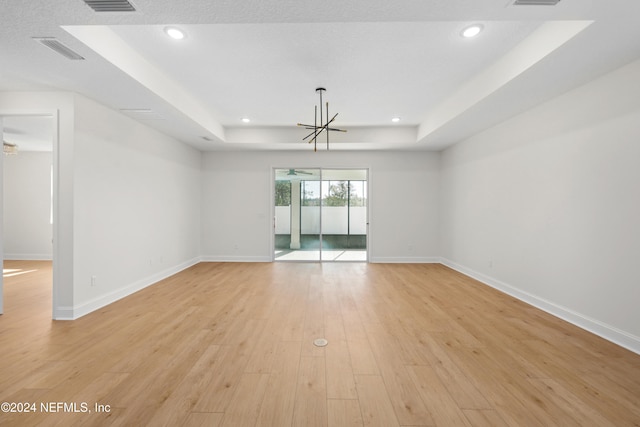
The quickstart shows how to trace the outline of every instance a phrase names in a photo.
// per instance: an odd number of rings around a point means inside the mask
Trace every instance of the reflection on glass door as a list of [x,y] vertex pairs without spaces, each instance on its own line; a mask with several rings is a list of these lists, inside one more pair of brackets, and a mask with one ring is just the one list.
[[275,169],[274,260],[283,261],[367,261],[367,179],[368,171],[364,169]]

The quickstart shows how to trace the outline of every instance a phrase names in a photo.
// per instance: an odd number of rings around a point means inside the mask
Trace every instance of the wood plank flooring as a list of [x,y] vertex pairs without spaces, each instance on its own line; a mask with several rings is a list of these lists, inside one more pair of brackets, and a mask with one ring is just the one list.
[[[5,314],[0,317],[0,402],[37,403],[35,413],[0,413],[0,426],[13,426],[312,426],[640,426],[640,356],[621,348],[438,264],[203,263],[76,321],[51,321],[51,264],[39,262],[6,262],[5,267],[12,270],[5,279]],[[85,403],[91,412],[64,412],[56,403],[75,403],[80,411]],[[314,347],[313,340],[324,336],[330,343],[325,347]],[[61,412],[43,412],[41,404]]]

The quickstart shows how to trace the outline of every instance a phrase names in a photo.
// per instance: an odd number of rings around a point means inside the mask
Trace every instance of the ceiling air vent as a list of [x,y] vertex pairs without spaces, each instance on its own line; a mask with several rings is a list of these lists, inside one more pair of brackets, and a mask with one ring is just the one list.
[[158,114],[152,110],[147,108],[121,108],[120,110],[121,112],[138,121],[145,122],[153,123],[159,121],[164,121],[163,117]]
[[85,58],[79,54],[69,48],[63,44],[55,38],[51,37],[35,37],[33,39],[54,51],[70,60],[84,60]]
[[553,6],[557,4],[558,2],[562,0],[515,0],[513,3],[514,6]]
[[125,0],[84,0],[84,2],[96,12],[134,12],[136,9],[129,1]]

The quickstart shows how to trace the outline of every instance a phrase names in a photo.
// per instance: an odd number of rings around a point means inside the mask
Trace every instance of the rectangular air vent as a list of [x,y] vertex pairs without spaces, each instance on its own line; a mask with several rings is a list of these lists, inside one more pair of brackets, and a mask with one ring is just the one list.
[[562,0],[515,0],[513,4],[515,6],[523,6],[521,5],[528,6],[554,6]]
[[121,112],[138,121],[148,122],[165,121],[159,114],[154,111],[150,109],[144,108],[121,108],[120,110]]
[[96,12],[134,12],[136,9],[129,1],[125,0],[84,0],[84,2]]
[[84,60],[85,58],[60,42],[60,41],[55,38],[51,37],[35,37],[33,39],[54,51],[70,60]]

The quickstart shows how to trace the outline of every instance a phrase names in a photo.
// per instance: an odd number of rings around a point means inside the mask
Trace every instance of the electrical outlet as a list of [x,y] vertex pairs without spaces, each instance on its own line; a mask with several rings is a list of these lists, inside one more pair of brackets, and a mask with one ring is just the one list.
[[91,287],[95,287],[96,286],[96,282],[97,278],[96,276],[91,276]]

